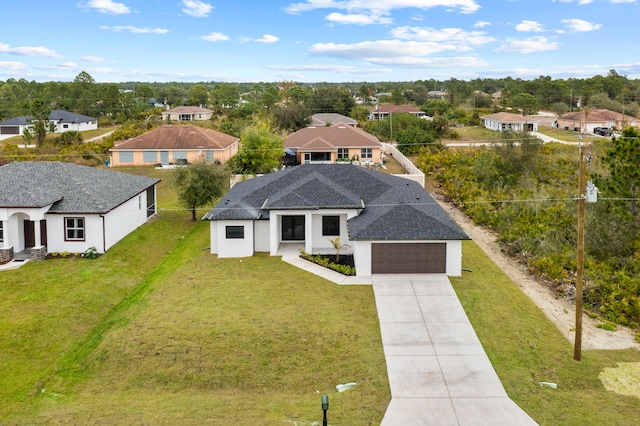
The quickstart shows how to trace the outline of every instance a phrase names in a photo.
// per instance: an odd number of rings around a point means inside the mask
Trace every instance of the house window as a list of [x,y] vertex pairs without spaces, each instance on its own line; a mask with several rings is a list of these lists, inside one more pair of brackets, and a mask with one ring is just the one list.
[[244,226],[226,226],[226,239],[244,239]]
[[373,158],[372,152],[372,148],[362,148],[360,158],[363,159],[369,159]]
[[349,159],[349,153],[348,148],[338,148],[337,154],[337,158],[340,160],[341,159]]
[[123,163],[129,163],[133,162],[133,152],[131,151],[121,151],[119,154],[120,162]]
[[84,218],[78,217],[69,217],[65,219],[65,241],[85,241],[85,227]]
[[206,152],[205,150],[206,160],[206,161],[211,162],[214,160],[214,151],[212,150],[207,150]]
[[340,236],[340,216],[322,216],[322,236]]
[[64,124],[63,127],[64,129],[68,129],[69,127],[69,125],[68,124]]
[[141,210],[142,208],[142,197],[140,194],[138,197],[138,209]]
[[151,187],[147,189],[146,193],[147,205],[147,217],[149,217],[155,214],[156,210],[155,201],[155,186],[151,186]]
[[3,221],[0,221],[0,242],[4,242],[4,236],[3,225]]
[[143,154],[143,161],[146,163],[156,163],[158,162],[157,157],[157,152],[155,151],[144,151]]

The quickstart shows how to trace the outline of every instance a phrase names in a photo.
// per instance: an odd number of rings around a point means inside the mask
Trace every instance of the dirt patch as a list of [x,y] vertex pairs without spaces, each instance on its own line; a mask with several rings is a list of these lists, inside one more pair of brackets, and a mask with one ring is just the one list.
[[[491,259],[521,288],[558,328],[561,332],[573,346],[575,335],[575,301],[565,298],[557,298],[551,289],[531,275],[526,267],[503,253],[496,241],[497,237],[494,233],[478,226],[474,225],[468,216],[461,212],[451,204],[444,201],[442,196],[432,193],[434,197],[446,211],[451,211],[454,219],[458,224]],[[630,329],[620,326],[613,332],[597,327],[598,321],[583,314],[582,323],[582,349],[618,349],[635,348],[640,350],[640,343],[636,342],[634,334]]]
[[606,389],[621,395],[634,396],[640,398],[640,363],[618,363],[618,367],[612,368],[606,368],[600,373],[599,378]]

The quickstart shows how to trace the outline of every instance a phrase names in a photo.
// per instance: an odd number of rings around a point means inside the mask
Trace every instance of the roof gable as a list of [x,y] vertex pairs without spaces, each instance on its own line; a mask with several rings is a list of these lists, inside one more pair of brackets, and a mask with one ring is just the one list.
[[0,167],[0,207],[38,208],[53,204],[49,211],[63,213],[106,213],[160,181],[152,178],[97,168],[61,162],[14,162]]
[[335,150],[339,148],[381,148],[382,145],[376,137],[362,130],[342,124],[337,124],[332,126],[312,127],[306,127],[288,136],[284,142],[284,147],[289,148],[303,150],[309,150],[328,149]]
[[161,149],[170,150],[224,150],[228,148],[239,141],[240,139],[223,133],[193,125],[185,125],[175,124],[173,125],[163,125],[128,141],[122,142],[110,150],[114,151],[123,150],[157,150]]
[[361,214],[348,220],[350,240],[455,239],[468,239],[468,237],[421,186],[413,181],[352,165],[322,164],[306,164],[242,182],[234,186],[213,209],[204,216],[204,220],[224,220],[228,219],[249,220],[268,218],[270,210],[307,210],[349,208],[357,209]]

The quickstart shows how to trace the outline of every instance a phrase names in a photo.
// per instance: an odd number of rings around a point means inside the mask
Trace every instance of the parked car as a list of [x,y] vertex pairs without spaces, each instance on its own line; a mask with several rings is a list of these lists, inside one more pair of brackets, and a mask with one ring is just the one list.
[[601,136],[611,136],[612,132],[612,131],[610,128],[606,127],[595,127],[593,131],[593,133]]

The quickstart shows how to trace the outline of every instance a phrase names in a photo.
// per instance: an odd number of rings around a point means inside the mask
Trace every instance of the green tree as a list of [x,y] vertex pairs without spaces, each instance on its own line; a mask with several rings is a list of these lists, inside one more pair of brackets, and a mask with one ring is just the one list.
[[347,89],[335,86],[330,86],[326,87],[321,87],[313,91],[306,104],[310,116],[315,113],[338,113],[346,116],[350,116],[351,110],[355,105],[355,101],[350,93]]
[[637,164],[640,164],[640,131],[632,127],[629,127],[622,132],[622,137],[612,140],[613,146],[607,150],[603,159],[609,168],[609,175],[598,184],[610,197],[629,198],[629,203],[628,213],[634,218],[638,216],[637,199],[640,194],[640,169]]
[[48,120],[49,115],[51,111],[42,100],[39,99],[32,101],[30,110],[32,127],[29,131],[33,136],[36,141],[38,147],[42,146],[46,138],[47,133],[52,130],[50,123]]
[[276,128],[289,132],[294,132],[307,126],[310,122],[310,118],[305,109],[300,105],[291,104],[286,106],[277,106],[273,108],[272,113],[273,122]]
[[208,90],[204,84],[196,84],[190,88],[187,93],[187,104],[191,105],[200,106],[206,107],[209,103],[209,94]]
[[215,164],[209,164],[204,161],[199,161],[185,167],[180,167],[176,168],[171,171],[171,182],[178,192],[178,197],[180,204],[191,211],[192,215],[192,220],[196,221],[196,209],[202,207],[206,206],[222,195],[228,187],[227,174],[222,166]]
[[238,105],[240,98],[240,94],[238,85],[229,83],[222,83],[215,86],[211,92],[212,103],[217,111],[221,111],[224,109],[229,108],[234,109]]
[[513,97],[512,105],[517,108],[521,110],[523,116],[535,114],[539,109],[538,103],[535,97],[528,93],[520,93]]
[[239,151],[227,164],[232,173],[249,174],[257,174],[270,173],[279,167],[284,154],[283,137],[273,133],[269,125],[264,122],[260,122],[254,125],[246,127],[241,134],[241,146]]

